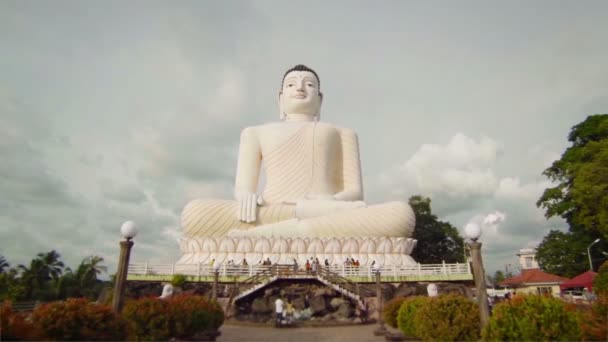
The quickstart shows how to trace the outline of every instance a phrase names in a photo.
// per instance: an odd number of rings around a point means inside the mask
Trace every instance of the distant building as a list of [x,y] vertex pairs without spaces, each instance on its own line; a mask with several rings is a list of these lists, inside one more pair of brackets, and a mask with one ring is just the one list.
[[519,258],[521,274],[507,279],[499,283],[499,286],[511,289],[519,293],[534,294],[549,294],[556,296],[560,296],[560,284],[569,279],[544,272],[540,269],[535,257],[536,252],[535,249],[526,248],[520,249],[517,255]]
[[527,248],[525,249],[520,249],[518,254],[516,255],[519,257],[519,261],[522,272],[523,270],[532,269],[538,269],[539,267],[538,263],[536,260],[535,255],[536,253],[535,249],[531,249]]
[[526,294],[550,294],[557,297],[560,295],[560,284],[568,280],[568,278],[565,278],[544,272],[537,268],[533,268],[529,269],[522,269],[521,274],[507,279],[498,284],[502,287],[507,287],[519,293]]

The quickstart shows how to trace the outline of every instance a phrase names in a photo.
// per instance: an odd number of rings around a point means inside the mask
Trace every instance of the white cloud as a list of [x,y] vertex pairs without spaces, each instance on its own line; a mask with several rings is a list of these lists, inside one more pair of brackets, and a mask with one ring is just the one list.
[[[488,196],[494,192],[497,182],[493,168],[500,151],[498,143],[487,137],[483,137],[477,141],[461,133],[457,133],[445,145],[433,144],[423,144],[413,156],[400,166],[396,167],[381,176],[381,183],[399,189],[406,187],[409,192],[420,192],[430,195],[443,194],[453,198],[467,198],[473,196]],[[405,184],[402,186],[391,186],[390,183],[396,181]]]

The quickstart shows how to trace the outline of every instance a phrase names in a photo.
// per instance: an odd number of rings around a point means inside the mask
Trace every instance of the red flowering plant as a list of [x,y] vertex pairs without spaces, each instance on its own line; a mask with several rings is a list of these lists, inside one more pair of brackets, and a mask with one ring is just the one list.
[[40,329],[43,338],[51,340],[76,341],[84,340],[97,341],[115,341],[124,340],[126,333],[126,324],[119,316],[115,315],[110,306],[91,303],[86,299],[80,298],[44,304],[35,309],[31,316],[32,325]]

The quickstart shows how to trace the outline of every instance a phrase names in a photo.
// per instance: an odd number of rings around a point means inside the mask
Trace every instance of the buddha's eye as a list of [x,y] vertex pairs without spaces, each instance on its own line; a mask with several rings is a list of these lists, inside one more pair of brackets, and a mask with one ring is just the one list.
[[291,83],[286,86],[288,87],[293,87],[294,85],[295,84]]

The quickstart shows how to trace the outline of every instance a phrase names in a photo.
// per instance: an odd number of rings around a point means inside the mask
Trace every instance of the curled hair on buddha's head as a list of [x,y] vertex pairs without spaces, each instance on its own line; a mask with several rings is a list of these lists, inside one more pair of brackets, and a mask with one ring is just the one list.
[[291,72],[294,71],[306,71],[310,72],[316,77],[320,92],[320,80],[316,72],[312,69],[307,66],[302,64],[299,64],[286,71],[282,79],[281,87],[281,91],[282,91],[284,84],[285,77]]

